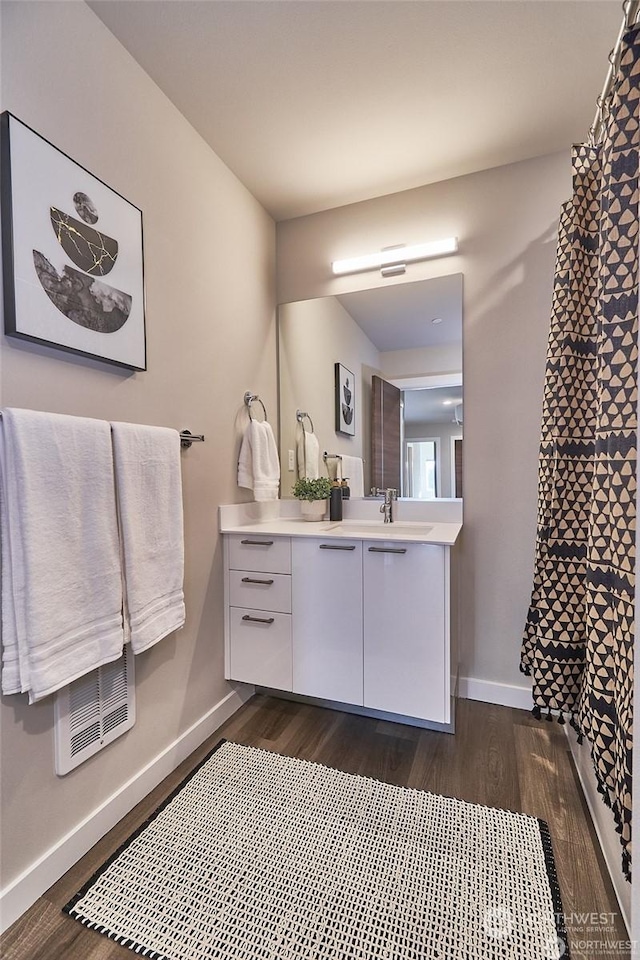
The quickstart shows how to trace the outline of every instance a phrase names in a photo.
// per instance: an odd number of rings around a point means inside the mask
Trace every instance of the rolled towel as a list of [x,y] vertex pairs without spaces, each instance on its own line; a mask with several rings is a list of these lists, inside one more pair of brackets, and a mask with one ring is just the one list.
[[184,573],[184,546],[180,451],[180,439],[177,431],[169,428],[122,423],[111,423],[112,432],[118,507],[121,530],[125,595],[125,616],[133,652],[138,654],[185,624],[185,609],[183,589]]
[[121,657],[123,648],[122,583],[110,429],[105,421],[26,410],[6,409],[2,410],[0,456],[2,491],[0,502],[2,541],[2,691],[7,694],[28,691],[30,702],[36,701],[100,666]]

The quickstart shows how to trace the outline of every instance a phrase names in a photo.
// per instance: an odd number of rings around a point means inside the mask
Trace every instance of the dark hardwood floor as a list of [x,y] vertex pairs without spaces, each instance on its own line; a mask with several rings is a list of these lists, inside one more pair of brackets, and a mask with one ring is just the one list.
[[[61,908],[103,862],[155,808],[221,737],[295,756],[400,785],[456,796],[466,800],[519,811],[545,819],[550,826],[573,960],[627,960],[630,954],[624,946],[628,936],[602,859],[567,746],[563,728],[554,723],[536,722],[524,711],[463,700],[459,701],[456,736],[365,718],[298,703],[257,695],[128,815],[19,919],[0,940],[0,956],[6,960],[130,960],[135,955],[61,913]],[[613,915],[593,923],[588,914]]]

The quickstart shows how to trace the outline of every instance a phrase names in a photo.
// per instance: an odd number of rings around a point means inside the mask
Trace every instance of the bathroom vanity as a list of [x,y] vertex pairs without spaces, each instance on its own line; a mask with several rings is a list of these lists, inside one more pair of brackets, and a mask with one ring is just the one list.
[[[286,514],[256,521],[250,516],[253,505],[220,508],[220,527],[224,537],[225,595],[225,677],[288,694],[303,696],[367,713],[447,730],[453,730],[453,701],[457,676],[456,551],[460,522],[400,522],[385,525],[381,519],[308,522]],[[292,506],[282,502],[283,511]]]

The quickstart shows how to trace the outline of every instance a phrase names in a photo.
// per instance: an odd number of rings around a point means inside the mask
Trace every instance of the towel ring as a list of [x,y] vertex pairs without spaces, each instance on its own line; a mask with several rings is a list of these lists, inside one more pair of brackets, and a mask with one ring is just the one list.
[[304,425],[303,423],[304,419],[308,419],[311,427],[311,432],[315,433],[313,421],[309,414],[298,409],[296,412],[296,418],[297,422],[301,424],[304,430]]
[[248,413],[250,420],[254,419],[251,413],[251,406],[254,401],[259,402],[262,407],[264,415],[264,420],[267,421],[268,419],[267,412],[264,403],[258,395],[251,394],[251,392],[247,391],[244,396],[244,402],[248,409]]

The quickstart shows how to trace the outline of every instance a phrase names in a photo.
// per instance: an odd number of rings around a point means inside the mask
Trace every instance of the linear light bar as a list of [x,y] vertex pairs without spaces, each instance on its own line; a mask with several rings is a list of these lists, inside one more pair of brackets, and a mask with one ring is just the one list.
[[400,246],[373,253],[332,262],[332,270],[335,275],[339,275],[367,270],[442,256],[457,252],[458,248],[457,236],[445,239],[408,246]]

